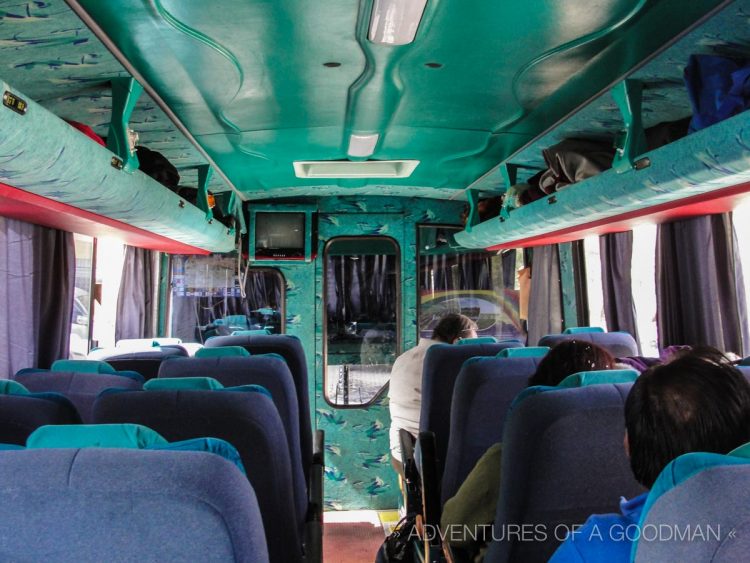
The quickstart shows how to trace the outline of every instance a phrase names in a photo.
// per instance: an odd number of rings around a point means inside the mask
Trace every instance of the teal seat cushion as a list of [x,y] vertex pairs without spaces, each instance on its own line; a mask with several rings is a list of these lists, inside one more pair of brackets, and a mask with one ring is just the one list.
[[602,333],[607,332],[601,327],[587,326],[589,327],[572,327],[566,328],[563,332],[563,334],[570,334],[593,333]]
[[142,388],[147,391],[164,390],[217,390],[225,388],[218,380],[208,377],[187,377],[181,378],[157,378],[149,380]]
[[117,374],[116,370],[109,364],[107,362],[95,360],[70,360],[65,359],[55,361],[51,367],[51,371],[63,371],[85,373],[94,373]]
[[512,357],[514,358],[523,357],[544,357],[549,352],[550,348],[543,346],[539,346],[535,347],[527,347],[507,348],[500,351],[495,357],[509,358]]
[[260,385],[254,384],[250,384],[246,385],[236,386],[222,389],[222,391],[235,392],[251,392],[260,393],[272,399],[273,399],[272,395],[269,390],[265,387]]
[[40,427],[28,437],[26,446],[30,449],[39,448],[71,448],[94,447],[143,449],[151,446],[168,444],[167,440],[150,428],[136,424],[102,424],[100,425],[60,425],[56,426],[48,425]]
[[228,460],[238,467],[243,474],[246,473],[239,454],[235,447],[227,441],[216,438],[195,438],[192,439],[150,446],[146,449],[153,450],[180,451],[202,451],[216,454]]
[[268,335],[272,334],[270,330],[266,329],[254,329],[250,330],[236,330],[231,333],[232,336],[243,336],[264,335]]
[[240,346],[224,346],[222,347],[202,348],[195,352],[195,357],[199,358],[214,357],[221,357],[232,356],[249,357],[250,353],[244,348]]
[[29,390],[24,386],[16,381],[10,380],[0,380],[0,394],[7,395],[26,395],[30,394]]
[[639,375],[637,371],[629,369],[619,369],[617,370],[600,370],[576,373],[568,376],[555,387],[560,388],[567,388],[582,387],[590,385],[622,383],[630,383],[635,382]]
[[485,336],[481,337],[469,338],[459,339],[457,344],[465,345],[470,344],[488,344],[497,343],[497,338],[490,336]]

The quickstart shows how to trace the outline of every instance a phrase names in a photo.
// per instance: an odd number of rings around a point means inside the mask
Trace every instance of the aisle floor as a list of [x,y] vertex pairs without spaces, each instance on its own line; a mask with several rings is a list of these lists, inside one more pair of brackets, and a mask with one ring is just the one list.
[[361,511],[326,512],[324,516],[323,563],[373,563],[379,548],[387,535],[398,520],[398,511]]

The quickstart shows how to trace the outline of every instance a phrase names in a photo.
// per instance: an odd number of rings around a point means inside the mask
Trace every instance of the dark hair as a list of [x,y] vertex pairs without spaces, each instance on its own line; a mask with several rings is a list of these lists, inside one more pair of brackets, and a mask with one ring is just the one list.
[[750,385],[741,372],[732,366],[726,357],[715,349],[706,349],[681,356],[666,364],[654,366],[642,374],[634,384],[625,404],[625,419],[628,436],[631,468],[636,479],[647,488],[651,488],[658,475],[670,461],[683,454],[698,451],[725,454],[750,440]]
[[557,385],[569,375],[580,372],[612,369],[615,361],[611,354],[603,348],[591,343],[572,339],[563,341],[554,346],[546,356],[540,362],[535,373],[529,380],[529,386],[540,385],[553,386]]
[[452,343],[457,339],[461,338],[468,332],[472,330],[477,330],[477,324],[469,318],[461,314],[451,313],[443,316],[434,330],[432,338],[441,342],[448,343]]

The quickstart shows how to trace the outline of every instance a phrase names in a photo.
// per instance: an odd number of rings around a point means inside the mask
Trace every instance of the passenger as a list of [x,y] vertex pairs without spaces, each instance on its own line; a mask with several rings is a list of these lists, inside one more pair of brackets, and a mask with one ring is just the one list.
[[416,437],[419,432],[419,422],[421,406],[421,392],[423,363],[428,347],[438,343],[452,344],[463,338],[476,338],[477,325],[469,318],[463,315],[450,313],[442,317],[433,332],[432,339],[421,338],[417,346],[405,352],[396,359],[392,368],[390,382],[389,398],[391,422],[390,435],[391,459],[395,469],[401,476],[403,472],[399,438],[399,431],[402,427]]
[[[625,404],[626,433],[624,443],[634,477],[649,490],[664,467],[680,455],[691,452],[708,452],[724,454],[750,441],[750,384],[740,372],[730,364],[727,358],[715,349],[702,349],[682,356],[669,363],[654,367],[645,372],[634,384]],[[621,514],[595,515],[590,517],[582,527],[571,534],[555,553],[550,561],[556,563],[593,561],[630,562],[631,540],[636,534],[618,534],[613,532],[638,524],[647,495],[646,493],[627,501],[621,500]]]
[[[474,468],[454,496],[445,503],[441,519],[441,526],[452,546],[465,549],[468,555],[476,558],[485,542],[480,540],[476,540],[468,532],[485,530],[494,520],[501,481],[501,469],[502,443],[497,443],[490,447],[477,462]],[[591,343],[574,340],[567,340],[556,345],[540,362],[535,373],[529,379],[528,386],[555,386],[568,376],[575,373],[611,369],[615,367],[615,360],[607,350]],[[457,530],[462,533],[450,533]]]

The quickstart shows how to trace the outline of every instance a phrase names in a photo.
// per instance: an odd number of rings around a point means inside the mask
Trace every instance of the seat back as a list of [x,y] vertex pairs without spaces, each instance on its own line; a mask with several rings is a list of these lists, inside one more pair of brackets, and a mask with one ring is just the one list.
[[101,358],[111,365],[114,369],[120,371],[125,370],[138,372],[147,380],[157,377],[160,365],[164,361],[170,359],[189,356],[187,351],[180,346],[168,346],[166,347],[157,347],[146,350],[138,351],[125,352],[114,350],[112,355],[106,355]]
[[425,355],[422,378],[422,399],[420,415],[420,432],[435,432],[435,452],[438,465],[438,479],[441,478],[446,457],[450,428],[449,414],[455,381],[464,362],[470,358],[477,356],[494,356],[503,349],[523,346],[517,340],[495,343],[457,345],[445,344],[437,344],[430,346]]
[[615,357],[638,356],[638,347],[633,337],[628,332],[582,332],[584,333],[564,334],[549,334],[542,337],[539,341],[538,345],[552,347],[561,342],[567,340],[585,341],[599,346],[607,350]]
[[489,447],[502,440],[506,415],[515,396],[527,387],[529,378],[534,374],[542,357],[501,358],[492,357],[488,358],[471,358],[464,363],[457,378],[452,399],[450,419],[450,432],[441,489],[442,505],[453,496],[481,457]]
[[268,561],[261,518],[254,492],[242,473],[230,462],[216,455],[202,452],[179,452],[88,448],[0,451],[0,521],[0,559],[34,561],[238,561],[263,563]]
[[2,393],[0,397],[0,443],[7,444],[25,445],[27,437],[38,428],[46,425],[77,424],[81,423],[81,418],[73,404],[63,396],[49,393],[30,394]]
[[66,397],[74,404],[80,415],[81,419],[84,423],[92,423],[92,407],[96,398],[103,390],[111,388],[122,389],[141,389],[143,383],[129,377],[100,373],[61,372],[28,372],[16,374],[15,380],[22,384],[31,391],[39,393],[44,392],[58,393]]
[[750,514],[747,509],[750,502],[750,459],[706,453],[689,453],[675,459],[660,474],[645,503],[640,522],[641,536],[633,547],[635,563],[655,561],[682,561],[687,563],[708,561],[726,563],[746,560],[750,549]]
[[154,390],[154,391],[108,392],[101,395],[94,404],[93,415],[96,423],[135,423],[149,427],[171,442],[207,436],[227,441],[237,449],[249,479],[257,496],[262,516],[271,561],[300,561],[302,554],[302,543],[300,535],[304,517],[296,503],[301,493],[304,498],[304,491],[295,490],[289,451],[283,424],[271,398],[261,392],[184,390]]
[[[642,493],[643,489],[634,479],[623,446],[624,426],[624,404],[632,383],[595,385],[571,389],[537,388],[538,392],[527,393],[523,400],[516,400],[509,411],[503,436],[502,479],[494,525],[493,538],[485,559],[489,563],[513,561],[546,562],[558,546],[563,535],[550,532],[582,523],[592,514],[619,512],[618,499],[622,496],[629,498]],[[535,541],[522,541],[519,535],[504,533],[512,525],[543,526],[549,533]]]
[[253,355],[268,354],[278,354],[283,357],[287,364],[294,380],[299,410],[299,416],[301,432],[300,439],[303,456],[302,460],[306,473],[312,462],[312,427],[310,410],[308,373],[305,353],[299,339],[293,336],[285,335],[239,335],[235,336],[219,336],[207,339],[205,347],[236,346],[242,346]]
[[206,377],[213,377],[225,387],[233,387],[252,384],[262,386],[270,392],[284,425],[290,449],[290,458],[294,466],[299,466],[304,476],[309,475],[309,466],[303,464],[304,455],[300,438],[304,429],[301,423],[296,391],[293,378],[286,363],[278,357],[267,355],[245,357],[230,357],[184,358],[170,360],[164,363],[160,373],[161,378]]

